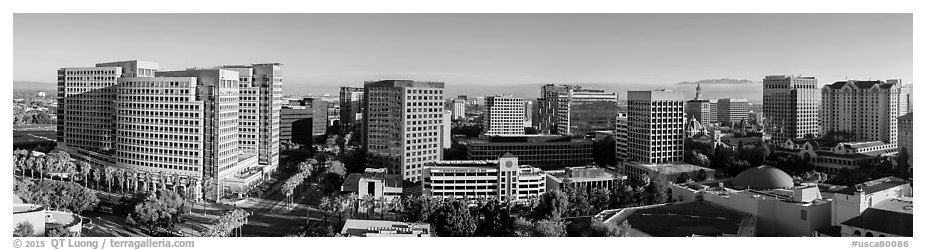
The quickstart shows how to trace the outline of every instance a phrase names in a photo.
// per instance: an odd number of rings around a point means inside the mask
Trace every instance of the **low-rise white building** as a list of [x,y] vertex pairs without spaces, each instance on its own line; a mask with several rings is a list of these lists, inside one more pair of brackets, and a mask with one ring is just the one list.
[[347,193],[357,193],[358,197],[363,197],[368,195],[374,198],[382,198],[393,199],[401,196],[403,191],[403,183],[402,176],[398,174],[387,174],[385,169],[376,169],[368,168],[362,173],[353,173],[347,176],[341,187],[341,191]]
[[539,169],[526,165],[518,165],[518,158],[510,154],[506,154],[497,160],[466,160],[438,161],[426,164],[422,171],[422,194],[438,197],[448,197],[460,199],[465,198],[475,199],[480,197],[494,199],[516,201],[522,201],[532,197],[539,196],[546,192],[546,174]]

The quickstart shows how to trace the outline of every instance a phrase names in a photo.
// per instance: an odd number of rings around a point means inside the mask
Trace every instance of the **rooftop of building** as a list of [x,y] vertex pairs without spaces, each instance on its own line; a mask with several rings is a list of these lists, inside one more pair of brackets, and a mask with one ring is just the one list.
[[771,75],[767,76],[763,79],[770,80],[776,80],[793,78],[796,79],[814,79],[816,78],[812,76],[808,76],[796,75],[798,76],[792,75]]
[[365,87],[422,87],[439,88],[443,88],[445,83],[443,82],[422,81],[406,80],[377,80],[375,81],[365,81],[364,84]]
[[857,149],[864,148],[881,146],[885,145],[885,143],[881,141],[869,141],[867,142],[845,142],[839,143],[847,147],[853,149]]
[[673,174],[685,172],[689,172],[703,170],[714,170],[709,168],[708,168],[691,164],[683,163],[651,163],[631,162],[627,164],[630,165],[649,169],[653,171],[670,175]]
[[913,197],[902,197],[898,198],[893,198],[882,201],[867,209],[861,215],[843,222],[843,225],[896,235],[903,236],[912,237],[913,225]]
[[850,195],[854,195],[857,191],[861,191],[867,194],[876,193],[885,190],[893,188],[898,186],[905,185],[911,182],[897,177],[889,176],[882,178],[864,182],[853,186],[854,187],[836,187],[829,189],[835,193]]
[[631,228],[629,236],[681,237],[700,236],[728,236],[749,235],[755,231],[754,217],[747,214],[717,206],[704,201],[694,201],[681,203],[666,204],[629,208],[619,212],[607,210],[599,214],[606,219],[615,218],[611,223],[617,223],[626,220]]
[[581,138],[575,138],[564,135],[554,135],[532,134],[530,135],[497,135],[478,138],[466,139],[465,142],[472,143],[588,143],[592,143],[590,140]]
[[385,187],[398,188],[402,187],[403,183],[402,176],[398,174],[388,174],[385,169],[376,169],[368,168],[362,173],[350,173],[345,179],[342,185],[342,190],[349,192],[357,192],[359,189],[359,181],[362,179],[379,180],[383,181]]
[[549,170],[545,171],[548,177],[558,181],[566,179],[573,181],[583,181],[606,180],[610,180],[626,178],[627,177],[608,169],[602,168],[592,165],[587,166],[569,167],[559,170]]
[[430,224],[424,223],[413,223],[389,221],[377,220],[348,219],[345,223],[340,233],[347,236],[363,237],[369,234],[390,235],[394,235],[398,236],[403,235],[413,235],[419,233],[426,235],[432,235]]
[[763,165],[744,170],[733,179],[733,184],[737,187],[752,189],[764,190],[768,189],[789,188],[794,186],[794,181],[792,177],[780,169],[767,165]]

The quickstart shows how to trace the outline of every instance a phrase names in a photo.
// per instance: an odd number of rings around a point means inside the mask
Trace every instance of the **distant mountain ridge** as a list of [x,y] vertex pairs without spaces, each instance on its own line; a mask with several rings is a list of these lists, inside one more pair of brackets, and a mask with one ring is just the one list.
[[713,84],[748,84],[759,83],[757,82],[745,79],[737,79],[723,78],[721,79],[707,79],[690,82],[686,81],[677,83],[677,85],[700,84],[706,84],[704,85]]
[[14,92],[19,91],[56,91],[57,87],[57,83],[44,82],[32,81],[13,81],[13,88]]

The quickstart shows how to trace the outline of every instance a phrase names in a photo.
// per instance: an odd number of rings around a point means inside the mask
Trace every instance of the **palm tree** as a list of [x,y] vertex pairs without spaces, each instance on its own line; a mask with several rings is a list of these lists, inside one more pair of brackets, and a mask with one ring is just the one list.
[[324,218],[325,224],[327,227],[328,223],[328,213],[332,206],[331,199],[328,197],[322,197],[320,200],[319,208],[324,211]]
[[[375,203],[380,209],[381,220],[384,220],[386,204],[387,201],[384,196],[383,198],[382,196],[380,197],[375,199]],[[375,213],[375,208],[374,211]]]
[[99,169],[99,168],[92,170],[92,177],[95,183],[96,189],[99,189],[99,183],[101,179],[101,175]]
[[370,213],[372,212],[371,209],[374,205],[374,199],[371,195],[367,194],[368,195],[364,195],[362,198],[363,203],[366,209],[365,211],[366,217],[366,219],[369,219]]
[[395,216],[395,221],[399,221],[399,215],[404,208],[401,197],[396,196],[391,200],[390,204],[392,208],[393,212]]
[[359,208],[358,200],[358,196],[357,193],[350,193],[347,197],[346,203],[347,201],[350,211],[350,218],[353,218],[355,213],[356,213]]
[[112,167],[107,166],[105,169],[104,173],[105,179],[107,183],[108,187],[108,192],[112,192],[111,188],[114,175],[114,168]]
[[333,210],[337,212],[338,214],[338,225],[340,225],[342,218],[343,211],[344,211],[346,207],[345,204],[345,200],[341,197],[343,196],[335,196],[333,200]]
[[34,178],[34,174],[35,170],[39,169],[39,158],[37,157],[31,157],[26,160],[25,159],[25,164],[26,168],[30,169],[30,177]]
[[83,177],[85,187],[88,187],[88,182],[90,177],[91,167],[89,163],[82,161],[77,164],[80,168],[80,172]]

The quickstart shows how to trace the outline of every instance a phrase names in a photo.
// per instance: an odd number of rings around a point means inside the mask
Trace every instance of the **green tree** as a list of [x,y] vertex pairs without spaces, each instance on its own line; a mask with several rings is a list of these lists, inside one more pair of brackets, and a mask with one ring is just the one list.
[[155,192],[147,194],[143,201],[136,205],[133,212],[129,216],[137,223],[147,228],[152,231],[158,227],[172,229],[180,220],[182,215],[192,212],[192,204],[180,195],[170,190],[162,189]]
[[32,224],[24,221],[17,224],[16,225],[14,229],[13,236],[16,237],[30,237],[35,236],[35,233],[34,228]]
[[629,225],[625,219],[620,225],[615,225],[598,220],[594,220],[589,227],[588,234],[587,236],[594,237],[624,237],[628,235]]
[[543,219],[549,219],[562,218],[569,210],[569,198],[567,194],[562,191],[557,189],[558,190],[549,191],[540,196],[540,200],[536,207],[533,208],[532,217],[538,220]]
[[464,237],[471,236],[475,233],[476,227],[475,221],[466,205],[460,201],[443,202],[434,212],[430,217],[430,222],[434,228],[438,236],[445,237]]
[[561,237],[566,236],[566,227],[564,223],[561,219],[545,219],[534,222],[531,229],[531,237]]
[[503,237],[508,235],[512,228],[513,219],[510,213],[510,209],[508,203],[502,203],[497,200],[493,200],[485,203],[479,207],[478,211],[481,218],[482,218],[477,225],[476,234],[478,236]]

